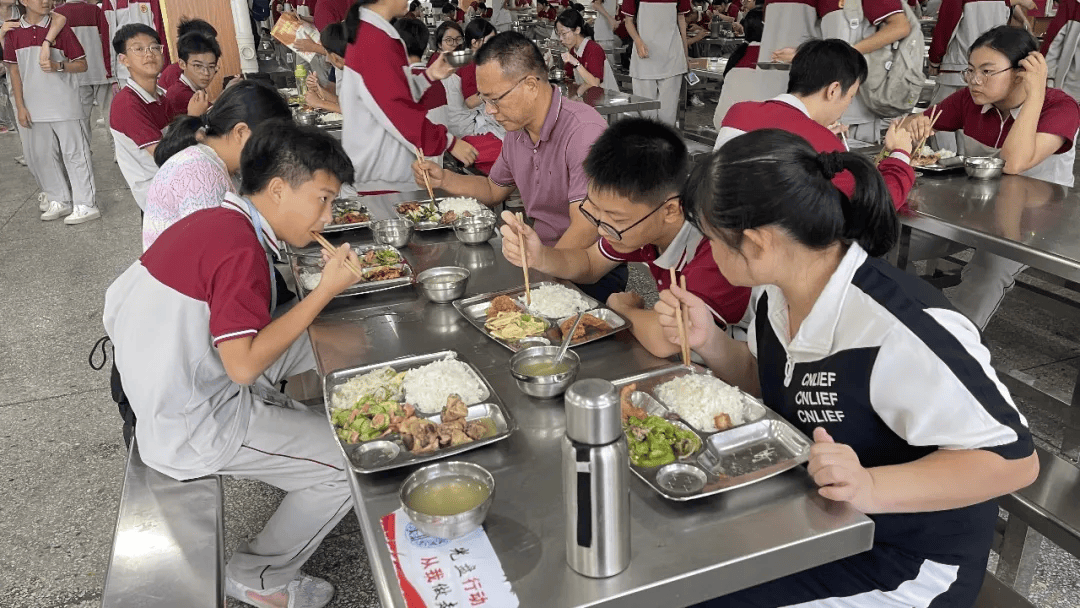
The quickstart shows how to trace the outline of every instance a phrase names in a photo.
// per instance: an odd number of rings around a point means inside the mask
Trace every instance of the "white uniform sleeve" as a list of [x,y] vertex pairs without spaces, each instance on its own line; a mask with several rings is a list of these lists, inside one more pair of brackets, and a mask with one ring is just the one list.
[[945,309],[927,309],[928,321],[916,328],[899,324],[890,331],[881,345],[870,377],[870,399],[877,414],[891,429],[910,444],[920,446],[938,446],[945,449],[986,449],[1009,459],[1019,459],[1032,454],[1033,446],[1026,422],[990,365],[990,352],[982,345],[975,327],[958,312]]
[[717,139],[714,145],[713,151],[719,150],[725,143],[746,132],[729,126],[720,126]]

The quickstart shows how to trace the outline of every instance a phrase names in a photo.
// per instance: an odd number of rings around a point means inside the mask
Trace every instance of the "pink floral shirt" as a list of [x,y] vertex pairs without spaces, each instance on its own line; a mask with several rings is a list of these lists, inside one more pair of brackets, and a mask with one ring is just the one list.
[[211,147],[201,144],[196,144],[174,155],[158,170],[147,193],[145,213],[143,221],[143,241],[144,251],[170,226],[184,217],[196,211],[219,206],[227,193],[236,193],[237,189],[224,162]]

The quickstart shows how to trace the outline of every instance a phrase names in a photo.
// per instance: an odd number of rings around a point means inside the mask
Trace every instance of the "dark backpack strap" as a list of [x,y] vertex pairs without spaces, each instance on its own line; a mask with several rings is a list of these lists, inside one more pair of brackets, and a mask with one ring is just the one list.
[[[125,442],[129,447],[136,422],[136,416],[124,391],[119,370],[116,366],[114,355],[110,373],[110,383],[112,399],[117,403],[119,413],[124,423],[123,430]],[[111,342],[107,335],[96,342],[89,357],[89,365],[96,370],[103,369],[109,358],[106,348]],[[95,363],[95,358],[100,349],[100,363]]]

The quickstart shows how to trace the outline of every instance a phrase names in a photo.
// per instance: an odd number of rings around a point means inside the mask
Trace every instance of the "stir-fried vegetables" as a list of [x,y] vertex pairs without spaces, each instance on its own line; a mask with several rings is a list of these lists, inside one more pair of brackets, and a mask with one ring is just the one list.
[[650,415],[642,419],[631,415],[624,424],[624,431],[627,436],[631,462],[640,467],[650,468],[669,464],[680,458],[691,455],[701,447],[701,440],[695,433],[681,428],[658,416]]
[[485,326],[494,337],[512,342],[518,341],[525,337],[541,335],[547,328],[547,324],[541,318],[518,312],[498,312],[495,316],[485,322]]

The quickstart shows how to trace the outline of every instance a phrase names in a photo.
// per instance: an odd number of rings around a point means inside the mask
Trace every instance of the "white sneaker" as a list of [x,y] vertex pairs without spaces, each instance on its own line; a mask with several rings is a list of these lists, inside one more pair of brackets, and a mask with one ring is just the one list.
[[271,589],[258,590],[247,587],[226,576],[226,595],[249,605],[259,608],[321,608],[330,602],[334,594],[334,587],[326,580],[301,573],[294,579],[285,585]]
[[78,205],[75,208],[73,213],[64,219],[65,225],[74,225],[83,223],[100,218],[100,212],[97,206],[93,207]]
[[14,161],[18,164],[19,164],[25,167],[27,164],[24,156],[16,156],[18,157],[14,157]]
[[46,211],[41,215],[40,219],[44,221],[50,221],[58,219],[72,213],[73,209],[71,203],[63,204],[55,201],[51,201]]
[[693,95],[691,98],[691,105],[697,107],[701,107],[705,105],[705,102],[697,95]]
[[46,192],[40,192],[37,196],[39,203],[39,211],[44,212],[49,209],[49,201]]

